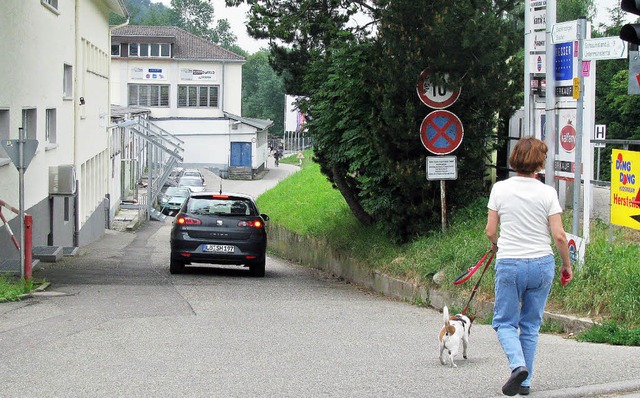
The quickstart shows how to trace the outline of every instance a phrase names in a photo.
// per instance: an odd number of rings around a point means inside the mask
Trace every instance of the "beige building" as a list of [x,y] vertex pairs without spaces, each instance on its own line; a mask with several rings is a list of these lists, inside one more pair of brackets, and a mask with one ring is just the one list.
[[216,168],[224,172],[236,168],[258,172],[265,168],[268,154],[267,131],[272,121],[242,118],[242,67],[245,61],[243,57],[176,27],[168,26],[123,26],[113,31],[111,46],[111,88],[112,104],[127,107],[135,106],[149,108],[151,122],[184,142],[183,166]]
[[[127,12],[121,0],[5,0],[0,3],[0,24],[2,31],[0,38],[0,51],[3,55],[0,67],[0,140],[18,140],[20,128],[27,139],[37,140],[36,150],[24,176],[24,210],[33,217],[33,246],[49,246],[72,247],[86,244],[102,236],[105,228],[105,201],[109,196],[109,132],[108,125],[110,109],[109,91],[110,37],[109,17],[111,13],[127,17]],[[0,146],[0,199],[16,208],[19,204],[19,174],[5,150]],[[11,240],[8,228],[0,221],[0,268],[4,260],[20,258],[18,252]],[[16,236],[20,231],[18,216],[4,207],[2,213]]]

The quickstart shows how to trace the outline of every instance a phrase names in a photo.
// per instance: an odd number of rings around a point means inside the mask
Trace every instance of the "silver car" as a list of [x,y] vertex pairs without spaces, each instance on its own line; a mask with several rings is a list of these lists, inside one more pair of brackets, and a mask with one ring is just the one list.
[[189,188],[191,192],[202,192],[206,190],[206,186],[202,179],[198,177],[183,176],[179,179],[178,183],[178,187],[185,187]]

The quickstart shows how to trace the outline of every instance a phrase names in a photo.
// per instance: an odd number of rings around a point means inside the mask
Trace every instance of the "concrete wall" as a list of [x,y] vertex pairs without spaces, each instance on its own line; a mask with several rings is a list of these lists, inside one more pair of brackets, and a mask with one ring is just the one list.
[[[34,246],[46,245],[51,241],[57,245],[73,245],[75,222],[78,218],[82,226],[82,242],[88,243],[101,235],[95,231],[104,230],[104,214],[102,203],[108,191],[108,123],[110,110],[109,87],[110,40],[108,22],[109,10],[106,2],[99,0],[59,0],[57,9],[39,1],[6,0],[2,3],[0,49],[4,61],[0,63],[0,139],[17,139],[19,127],[27,127],[23,121],[23,110],[29,109],[29,138],[36,139],[38,143],[37,150],[25,173],[24,210],[33,216]],[[74,217],[75,207],[71,205],[70,221],[63,221],[61,209],[64,199],[60,197],[49,198],[49,169],[60,165],[75,165],[79,182],[83,189],[80,194],[79,218]],[[18,172],[4,152],[0,150],[0,198],[14,207],[19,207]],[[7,236],[6,228],[0,227],[0,260],[13,255],[15,250]],[[15,215],[5,209],[4,214],[16,231],[19,231]],[[47,126],[55,126],[55,134],[46,135]],[[55,111],[55,120],[46,117]],[[84,99],[86,105],[80,105],[80,96]],[[68,81],[68,89],[64,90],[64,81]]]
[[229,161],[232,142],[247,142],[252,144],[252,169],[257,170],[266,165],[268,152],[266,132],[257,133],[255,128],[244,124],[236,125],[237,130],[233,130],[233,120],[225,119],[168,119],[166,120],[153,120],[154,123],[184,141],[183,166],[190,167],[207,167],[227,170]]

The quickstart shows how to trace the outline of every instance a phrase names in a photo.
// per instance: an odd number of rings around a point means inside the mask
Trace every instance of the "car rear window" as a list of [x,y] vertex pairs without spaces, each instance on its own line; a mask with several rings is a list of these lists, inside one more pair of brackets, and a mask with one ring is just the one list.
[[172,196],[187,197],[190,195],[190,191],[186,188],[173,187],[169,187],[166,191],[166,195],[168,196]]
[[242,198],[227,198],[205,197],[192,197],[187,204],[187,212],[191,213],[204,215],[208,214],[223,215],[241,215],[252,216],[256,215],[255,209],[250,200]]
[[184,186],[202,186],[203,184],[201,180],[197,178],[189,177],[187,178],[181,178],[179,182],[179,185]]

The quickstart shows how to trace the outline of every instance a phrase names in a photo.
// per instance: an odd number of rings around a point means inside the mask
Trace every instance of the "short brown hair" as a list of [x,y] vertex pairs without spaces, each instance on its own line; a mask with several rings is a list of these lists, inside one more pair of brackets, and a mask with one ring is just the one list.
[[524,174],[529,174],[537,172],[544,168],[546,159],[546,154],[548,149],[546,144],[542,141],[533,137],[522,137],[516,144],[510,156],[509,161],[510,165],[516,172]]

